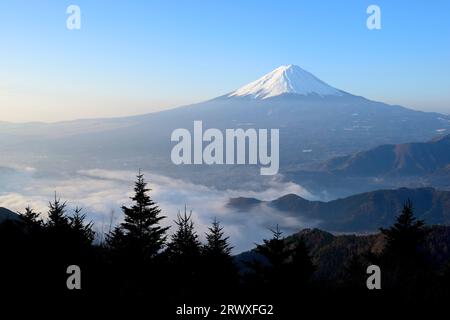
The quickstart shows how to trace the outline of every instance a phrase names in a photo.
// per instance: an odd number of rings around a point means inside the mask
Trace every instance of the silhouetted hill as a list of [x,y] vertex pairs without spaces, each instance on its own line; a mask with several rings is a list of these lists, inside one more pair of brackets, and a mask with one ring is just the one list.
[[363,193],[327,202],[317,201],[309,201],[293,194],[287,195],[272,201],[259,201],[255,199],[241,198],[232,199],[227,205],[241,211],[258,210],[259,206],[264,205],[288,214],[312,220],[320,221],[320,228],[331,231],[350,232],[374,232],[380,227],[386,227],[393,224],[395,217],[400,211],[406,200],[410,199],[414,204],[415,211],[418,218],[423,219],[429,224],[450,224],[450,192],[437,190],[432,188],[420,188],[414,189],[402,188],[394,190],[381,190]]
[[[385,243],[384,236],[380,233],[365,235],[337,235],[318,229],[305,229],[287,237],[285,240],[289,245],[294,245],[301,239],[304,241],[310,253],[313,262],[317,268],[314,277],[321,280],[337,282],[348,266],[352,257],[363,255],[380,253]],[[450,226],[431,226],[429,235],[427,236],[425,248],[429,254],[428,258],[437,269],[441,269],[450,259]],[[253,250],[238,254],[235,258],[239,266],[245,270],[245,264],[254,259],[259,260],[263,259]]]
[[250,209],[257,205],[261,203],[261,201],[257,199],[251,198],[241,197],[237,197],[235,198],[231,198],[227,204],[230,207],[236,207],[247,210],[248,209]]
[[10,210],[6,209],[7,208],[0,207],[0,223],[1,223],[6,220],[16,220],[18,219],[18,215]]

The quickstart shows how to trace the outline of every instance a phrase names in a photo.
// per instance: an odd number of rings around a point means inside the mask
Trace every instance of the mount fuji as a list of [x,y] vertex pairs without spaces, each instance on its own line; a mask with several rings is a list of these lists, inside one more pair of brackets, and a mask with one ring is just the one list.
[[313,95],[326,96],[341,96],[347,93],[334,88],[317,78],[310,73],[295,65],[284,65],[277,68],[271,72],[256,80],[234,91],[227,96],[232,97],[238,97],[249,96],[256,99],[265,99],[285,94]]
[[173,165],[170,159],[170,152],[174,144],[170,140],[172,130],[179,128],[192,129],[193,121],[202,120],[204,128],[233,129],[237,128],[280,129],[280,173],[305,170],[331,158],[373,148],[379,145],[426,141],[449,132],[450,128],[450,116],[431,112],[423,112],[371,100],[334,88],[296,65],[285,65],[238,89],[208,101],[159,112],[122,118],[84,120],[45,124],[41,123],[21,124],[2,123],[0,127],[0,166],[12,163],[58,171],[70,169],[96,168],[115,169],[148,169],[168,175],[219,188],[244,188],[263,187],[258,166],[227,166]]

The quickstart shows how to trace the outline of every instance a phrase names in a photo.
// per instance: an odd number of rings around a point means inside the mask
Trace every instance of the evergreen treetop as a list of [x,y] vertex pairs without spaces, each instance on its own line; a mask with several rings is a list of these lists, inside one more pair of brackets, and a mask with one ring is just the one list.
[[423,220],[418,220],[414,215],[412,203],[409,199],[404,205],[401,214],[397,217],[394,225],[388,229],[380,228],[380,231],[385,235],[386,241],[384,252],[384,254],[394,255],[399,257],[415,255],[419,246],[423,243],[427,234],[428,233]]
[[230,237],[224,237],[223,227],[221,227],[220,222],[215,218],[213,222],[211,227],[208,228],[209,232],[206,235],[207,244],[204,247],[204,255],[212,257],[230,257],[232,248],[228,241]]
[[26,225],[31,226],[39,226],[42,224],[42,220],[40,218],[41,213],[35,211],[29,206],[28,205],[25,209],[25,212],[21,213],[19,211],[19,215],[22,220]]
[[186,257],[192,257],[200,255],[200,244],[197,233],[196,233],[194,228],[194,224],[192,220],[192,211],[188,214],[185,205],[184,214],[178,213],[176,222],[174,221],[177,227],[176,231],[171,237],[171,242],[169,245],[169,250],[172,256],[181,258]]
[[49,207],[47,225],[48,227],[57,229],[64,228],[69,226],[69,220],[67,216],[66,215],[66,202],[61,202],[61,200],[57,198],[56,194],[55,192],[55,197],[53,202],[49,202]]
[[160,226],[160,222],[166,217],[160,215],[161,211],[157,204],[151,198],[148,194],[151,189],[147,188],[147,184],[144,179],[144,175],[139,171],[134,189],[134,195],[130,198],[133,202],[132,207],[121,206],[125,216],[124,221],[120,226],[122,230],[121,234],[127,243],[125,246],[128,246],[130,250],[134,251],[136,250],[142,252],[145,256],[150,257],[154,256],[161,250],[165,243],[166,239],[166,233],[169,228]]

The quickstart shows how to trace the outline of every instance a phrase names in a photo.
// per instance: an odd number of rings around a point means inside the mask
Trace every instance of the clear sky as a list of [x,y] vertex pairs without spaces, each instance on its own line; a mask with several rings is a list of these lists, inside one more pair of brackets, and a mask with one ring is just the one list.
[[[331,1],[204,0],[164,1],[34,1],[5,0],[0,3],[0,121],[48,121],[144,113],[208,99],[229,92],[283,64],[297,64],[337,88],[372,99],[399,104],[418,109],[450,113],[450,1],[383,1],[377,0]],[[66,29],[66,9],[72,3],[81,8],[81,30]],[[374,3],[381,7],[381,30],[367,30],[367,6]]]

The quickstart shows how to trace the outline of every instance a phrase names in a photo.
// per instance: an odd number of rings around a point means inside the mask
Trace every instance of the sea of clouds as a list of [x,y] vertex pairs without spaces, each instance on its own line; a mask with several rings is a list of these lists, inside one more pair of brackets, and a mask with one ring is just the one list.
[[[148,172],[144,172],[151,196],[161,208],[164,216],[163,224],[173,226],[178,212],[183,212],[186,205],[188,211],[192,211],[192,215],[200,240],[204,240],[204,235],[212,221],[216,218],[222,223],[236,253],[253,248],[255,243],[260,243],[263,239],[271,236],[269,229],[279,225],[286,236],[303,228],[316,226],[318,221],[306,221],[297,215],[278,211],[266,206],[246,212],[239,212],[226,206],[230,197],[252,197],[263,200],[272,200],[289,193],[293,193],[309,199],[315,198],[310,193],[299,185],[291,182],[283,182],[275,176],[264,191],[238,190],[220,190]],[[15,211],[22,211],[28,205],[45,215],[50,201],[56,196],[67,203],[69,214],[76,206],[82,207],[88,218],[94,222],[99,242],[103,239],[105,233],[114,225],[121,222],[123,218],[121,206],[131,204],[130,197],[133,193],[133,187],[137,172],[95,169],[78,171],[70,173],[59,173],[41,172],[33,168],[0,168],[0,206]]]

